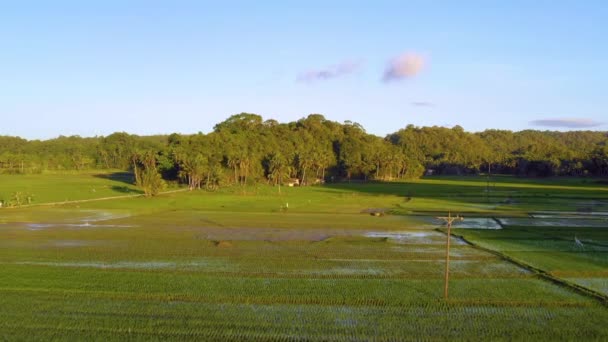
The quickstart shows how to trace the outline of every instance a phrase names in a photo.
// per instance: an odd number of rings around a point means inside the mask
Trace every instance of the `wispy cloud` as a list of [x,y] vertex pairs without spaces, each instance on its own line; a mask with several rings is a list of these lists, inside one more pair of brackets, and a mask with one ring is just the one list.
[[426,59],[421,55],[413,53],[405,53],[394,58],[388,63],[383,76],[383,81],[386,82],[398,80],[412,77],[420,73],[426,64]]
[[413,101],[415,102],[411,102],[412,107],[413,106],[420,107],[433,107],[434,105],[434,103],[425,101]]
[[548,119],[542,119],[530,121],[530,124],[536,126],[550,127],[573,128],[588,128],[600,126],[604,123],[586,118],[550,118]]
[[297,81],[302,82],[313,82],[327,80],[344,76],[351,74],[355,72],[360,68],[361,64],[360,62],[349,61],[345,61],[338,64],[329,66],[325,68],[321,69],[313,69],[303,72],[297,77]]

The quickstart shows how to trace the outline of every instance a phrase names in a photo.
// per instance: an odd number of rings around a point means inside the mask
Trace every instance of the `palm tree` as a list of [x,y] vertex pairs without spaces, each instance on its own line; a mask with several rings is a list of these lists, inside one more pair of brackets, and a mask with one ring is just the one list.
[[279,195],[281,192],[281,184],[284,176],[288,174],[289,170],[286,160],[281,154],[277,153],[273,153],[269,159],[269,176],[268,174],[269,179],[279,186],[278,187]]

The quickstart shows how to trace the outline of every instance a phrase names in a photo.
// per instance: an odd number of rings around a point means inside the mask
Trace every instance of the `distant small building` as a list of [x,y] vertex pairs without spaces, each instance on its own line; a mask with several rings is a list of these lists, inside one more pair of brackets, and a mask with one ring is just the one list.
[[287,186],[292,187],[301,185],[299,179],[295,178],[291,178],[286,181]]
[[435,170],[433,169],[427,169],[425,173],[426,176],[431,176],[435,174]]

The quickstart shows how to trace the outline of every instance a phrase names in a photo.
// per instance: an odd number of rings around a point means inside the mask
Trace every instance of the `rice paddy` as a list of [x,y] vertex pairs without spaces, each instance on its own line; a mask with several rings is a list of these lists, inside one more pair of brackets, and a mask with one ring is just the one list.
[[[149,199],[139,197],[0,210],[0,340],[335,340],[481,340],[607,340],[608,223],[603,215],[578,214],[591,201],[599,213],[608,201],[608,191],[585,180],[553,180],[533,181],[506,177],[497,179],[491,192],[487,192],[485,179],[435,177],[410,183],[344,184],[284,189],[279,196],[275,188],[266,186],[225,188],[219,191],[172,193]],[[446,234],[434,217],[450,211],[464,215],[466,220],[453,226],[450,272],[450,298],[442,298]],[[49,188],[48,203],[62,197],[61,192],[77,193],[81,183],[59,183],[55,174]],[[370,215],[370,208],[383,208],[383,216]],[[46,175],[38,175],[36,182],[44,183]],[[112,178],[92,177],[113,184]]]

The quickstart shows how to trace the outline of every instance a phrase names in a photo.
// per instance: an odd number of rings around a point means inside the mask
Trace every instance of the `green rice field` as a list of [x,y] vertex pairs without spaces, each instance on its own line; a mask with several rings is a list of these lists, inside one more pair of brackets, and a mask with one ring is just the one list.
[[[435,340],[608,340],[608,187],[591,179],[576,178],[535,180],[506,177],[433,177],[406,183],[327,184],[323,186],[277,188],[266,185],[224,188],[214,192],[199,191],[167,193],[153,198],[124,196],[140,194],[126,175],[107,172],[99,174],[0,176],[0,198],[8,198],[13,191],[28,191],[36,196],[32,206],[0,209],[0,340],[14,341],[85,340],[234,340],[292,340],[356,341]],[[450,299],[443,298],[446,230],[435,217],[450,211],[466,218],[451,229]],[[69,202],[104,197],[99,201]]]

